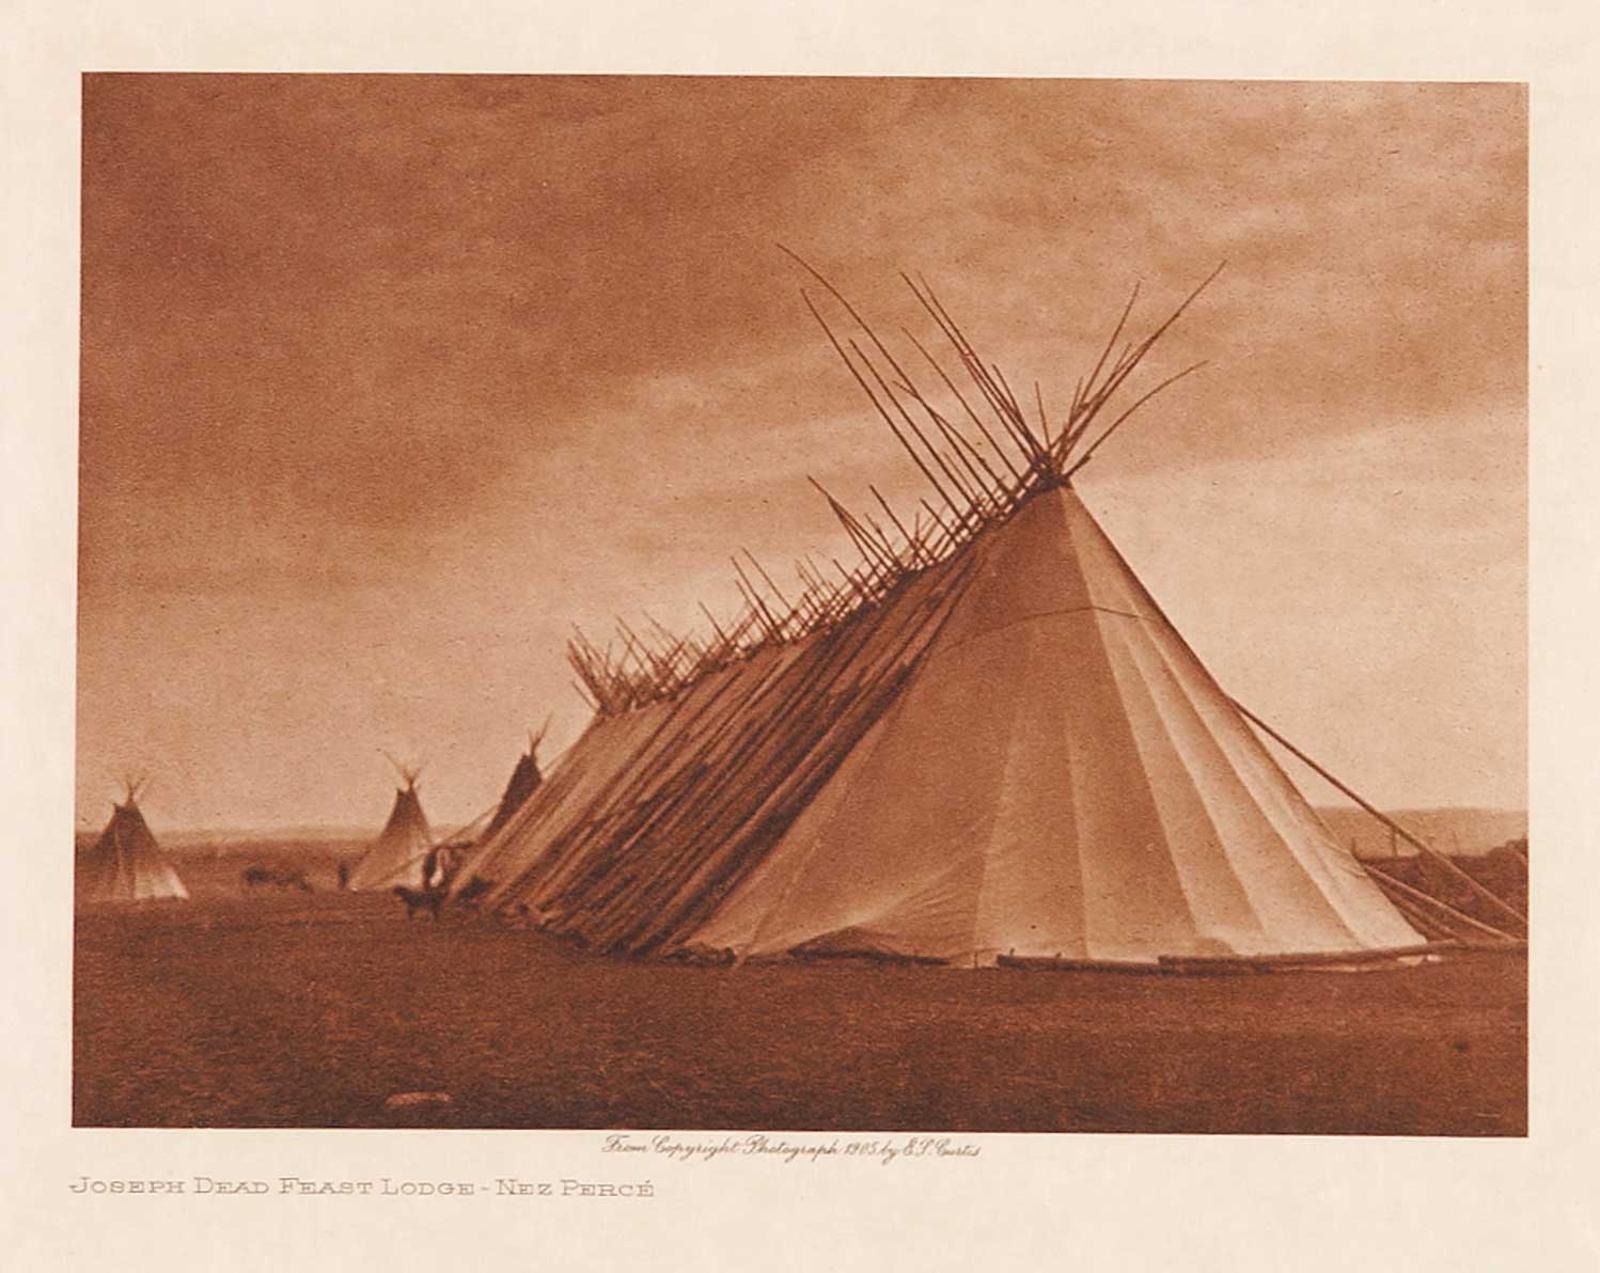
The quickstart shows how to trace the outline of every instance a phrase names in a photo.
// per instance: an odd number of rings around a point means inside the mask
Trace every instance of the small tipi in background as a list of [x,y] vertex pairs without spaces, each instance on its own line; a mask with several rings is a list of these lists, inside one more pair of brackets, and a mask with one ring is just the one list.
[[481,838],[486,839],[498,832],[523,805],[544,780],[537,759],[538,748],[550,724],[548,719],[537,734],[530,734],[528,751],[519,758],[498,805]]
[[404,785],[397,789],[391,812],[382,831],[351,871],[346,887],[352,890],[386,889],[401,885],[417,889],[424,888],[433,843],[431,831],[416,789],[419,770],[395,764]]
[[81,901],[93,903],[117,903],[166,900],[188,900],[189,893],[175,870],[166,860],[136,801],[140,784],[128,782],[125,802],[115,803],[113,815],[93,847],[83,854],[77,865],[78,895]]

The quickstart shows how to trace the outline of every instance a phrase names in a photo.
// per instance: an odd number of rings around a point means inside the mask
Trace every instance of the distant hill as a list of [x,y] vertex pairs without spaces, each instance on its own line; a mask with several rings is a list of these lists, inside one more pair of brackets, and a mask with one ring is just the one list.
[[[1526,811],[1464,808],[1435,808],[1384,811],[1436,850],[1451,855],[1480,856],[1510,840],[1528,837],[1528,816]],[[1357,857],[1379,859],[1391,856],[1391,834],[1385,826],[1357,807],[1321,807],[1317,811],[1341,843],[1353,848]],[[1409,856],[1415,851],[1402,840],[1398,842],[1399,856]]]
[[[328,826],[302,826],[277,829],[201,830],[157,830],[162,846],[179,853],[233,854],[269,850],[284,852],[339,852],[370,839],[375,829]],[[1481,856],[1509,840],[1527,838],[1528,818],[1526,811],[1467,808],[1434,808],[1385,811],[1437,850],[1452,855]],[[1350,806],[1322,807],[1317,810],[1341,844],[1353,848],[1358,857],[1380,859],[1391,856],[1390,833],[1382,824],[1361,810]],[[93,843],[99,832],[79,828],[75,836],[80,850]],[[1413,851],[1400,840],[1399,856],[1410,856]]]
[[[344,855],[372,838],[373,830],[313,826],[278,829],[206,830],[172,830],[156,827],[156,835],[163,850],[178,856],[210,857],[258,854],[297,855]],[[74,836],[76,850],[81,853],[93,845],[100,832],[78,827]]]
[[185,848],[267,844],[326,844],[368,841],[376,834],[378,827],[357,828],[345,826],[327,826],[307,825],[278,828],[157,830],[162,845],[181,850]]

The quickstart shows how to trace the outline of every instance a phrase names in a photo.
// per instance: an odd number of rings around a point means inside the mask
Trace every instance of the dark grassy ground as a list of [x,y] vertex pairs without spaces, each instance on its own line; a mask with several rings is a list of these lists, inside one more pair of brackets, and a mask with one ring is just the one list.
[[[74,1121],[78,1126],[317,1127],[695,1128],[1522,1135],[1526,1128],[1526,961],[1515,957],[1474,957],[1449,965],[1360,974],[1187,977],[841,965],[710,968],[625,963],[581,954],[535,933],[484,921],[408,922],[395,899],[327,893],[238,895],[239,860],[180,865],[196,901],[130,912],[80,914],[76,942]],[[450,1092],[451,1104],[386,1111],[387,1095],[420,1090]]]

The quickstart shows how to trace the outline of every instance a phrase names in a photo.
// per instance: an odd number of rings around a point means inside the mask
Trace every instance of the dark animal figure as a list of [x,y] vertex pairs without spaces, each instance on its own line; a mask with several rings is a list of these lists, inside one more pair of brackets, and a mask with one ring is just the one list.
[[408,921],[414,918],[418,912],[425,912],[437,921],[446,895],[442,891],[413,889],[403,885],[394,886],[393,893],[402,900],[406,907]]
[[257,865],[246,869],[242,874],[242,881],[246,888],[269,884],[282,888],[297,888],[304,892],[315,891],[304,871],[265,867]]

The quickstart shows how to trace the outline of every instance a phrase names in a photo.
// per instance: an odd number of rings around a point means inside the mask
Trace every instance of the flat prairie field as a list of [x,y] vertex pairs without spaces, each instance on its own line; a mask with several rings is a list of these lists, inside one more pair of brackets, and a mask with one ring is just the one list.
[[[458,916],[408,921],[397,898],[327,891],[331,867],[312,873],[319,891],[243,890],[234,862],[179,863],[195,900],[78,914],[75,933],[73,1114],[78,1127],[406,1127],[1348,1134],[1510,1136],[1526,1135],[1527,965],[1522,956],[1467,956],[1434,965],[1372,972],[1162,976],[842,963],[706,967],[630,962],[582,952],[531,929]],[[449,1100],[390,1104],[391,1096],[447,1092]]]

